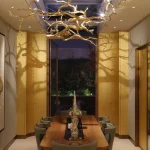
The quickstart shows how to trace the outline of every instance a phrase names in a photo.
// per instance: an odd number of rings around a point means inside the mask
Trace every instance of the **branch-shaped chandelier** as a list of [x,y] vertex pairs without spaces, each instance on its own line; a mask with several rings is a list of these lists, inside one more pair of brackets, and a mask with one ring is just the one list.
[[[97,38],[93,36],[93,31],[94,31],[93,27],[97,26],[100,24],[104,24],[111,20],[111,15],[116,12],[115,11],[115,7],[117,7],[113,4],[112,0],[104,0],[104,11],[95,16],[87,16],[88,7],[84,10],[79,10],[77,9],[77,5],[75,6],[71,4],[71,0],[66,0],[68,1],[62,0],[55,0],[57,4],[58,3],[64,3],[58,7],[57,11],[52,12],[48,12],[41,9],[31,7],[33,3],[38,3],[36,2],[40,0],[32,0],[28,5],[28,9],[18,9],[21,10],[26,10],[30,13],[26,16],[18,16],[16,17],[20,17],[20,22],[19,31],[21,31],[22,25],[25,20],[29,17],[33,16],[40,17],[43,22],[45,22],[46,26],[45,30],[48,38],[58,39],[58,38],[63,40],[66,41],[72,39],[79,39],[88,41],[95,45],[94,41],[92,40]],[[83,36],[81,33],[83,31],[89,33],[88,37]],[[57,19],[54,21],[50,21],[51,17],[55,17]],[[67,8],[69,8],[69,11],[63,11]],[[14,16],[11,12],[9,13],[13,16]]]

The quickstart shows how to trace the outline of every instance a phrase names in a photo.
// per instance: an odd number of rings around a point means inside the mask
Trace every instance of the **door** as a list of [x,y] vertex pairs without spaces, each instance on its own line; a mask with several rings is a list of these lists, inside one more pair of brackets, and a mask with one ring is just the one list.
[[147,47],[141,50],[139,50],[139,145],[143,150],[147,150]]
[[136,57],[139,57],[137,58],[136,59],[136,82],[138,82],[138,92],[136,92],[136,94],[138,98],[138,112],[139,110],[138,114],[139,114],[138,118],[138,122],[136,122],[136,126],[138,126],[138,133],[139,131],[138,140],[139,146],[140,146],[142,150],[147,150],[147,106],[148,94],[147,90],[148,80],[148,71],[147,67],[148,61],[147,56],[148,58],[148,54],[147,45],[146,47],[138,48],[140,49],[136,50]]

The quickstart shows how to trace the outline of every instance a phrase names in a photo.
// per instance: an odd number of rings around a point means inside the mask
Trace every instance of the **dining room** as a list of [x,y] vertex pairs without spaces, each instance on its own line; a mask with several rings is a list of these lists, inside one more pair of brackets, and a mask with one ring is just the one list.
[[127,0],[24,0],[6,0],[0,2],[0,150],[72,150],[76,149],[83,150],[150,150],[150,132],[149,80],[149,68],[150,32],[149,28],[150,24],[150,1],[146,0],[139,1]]

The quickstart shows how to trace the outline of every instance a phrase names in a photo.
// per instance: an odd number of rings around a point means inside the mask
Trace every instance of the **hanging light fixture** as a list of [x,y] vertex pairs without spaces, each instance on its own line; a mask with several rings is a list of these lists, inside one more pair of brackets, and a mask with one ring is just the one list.
[[[55,3],[63,4],[58,7],[57,11],[49,12],[37,8],[33,8],[30,6],[34,3],[35,3],[40,0],[32,0],[28,5],[28,9],[19,9],[21,10],[25,10],[29,11],[29,15],[21,17],[19,29],[19,31],[21,31],[22,25],[25,20],[29,17],[33,16],[40,17],[43,22],[45,22],[46,26],[46,36],[49,38],[61,39],[65,41],[72,39],[79,39],[88,41],[95,45],[95,44],[92,39],[97,39],[91,35],[93,35],[94,28],[93,30],[93,26],[97,26],[100,24],[104,24],[111,20],[111,15],[116,12],[115,11],[115,6],[112,1],[113,0],[105,0],[103,1],[104,5],[103,12],[95,16],[87,16],[88,7],[84,10],[78,10],[77,5],[76,6],[71,4],[71,0],[54,0],[57,2]],[[84,37],[81,33],[81,31],[83,31],[89,33],[89,37]],[[54,21],[50,21],[51,16],[56,18],[56,20]],[[63,11],[67,8],[69,8],[69,11]],[[11,12],[9,13],[13,16]]]

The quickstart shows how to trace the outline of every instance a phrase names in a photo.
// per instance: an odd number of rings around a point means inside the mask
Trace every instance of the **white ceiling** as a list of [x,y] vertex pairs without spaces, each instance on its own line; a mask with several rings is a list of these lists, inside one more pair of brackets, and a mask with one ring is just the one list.
[[[26,15],[30,13],[27,11],[22,11],[17,9],[24,9],[28,8],[27,5],[28,7],[26,0],[0,0],[0,17],[13,27],[14,29],[19,30],[19,24],[20,26],[19,17],[14,17],[10,16],[9,12],[10,10],[12,14],[16,16],[19,15]],[[27,31],[38,32],[42,31],[43,28],[42,27],[38,19],[34,17],[28,17],[30,18],[26,19],[22,25],[22,31]],[[13,6],[15,8],[10,8]],[[28,27],[31,26],[31,28]]]
[[[102,32],[111,32],[120,30],[122,31],[131,29],[132,27],[145,17],[150,13],[150,0],[126,0],[126,1],[121,3],[118,7],[116,11],[116,14],[113,15],[111,20],[102,30]],[[14,29],[18,30],[19,28],[19,18],[10,16],[8,10],[10,10],[13,14],[18,15],[23,15],[29,13],[25,11],[20,11],[16,9],[18,9],[27,8],[27,4],[25,0],[0,0],[0,17],[13,27]],[[28,31],[37,32],[41,32],[43,28],[42,27],[40,22],[37,18],[31,17],[30,17],[23,23],[22,27],[22,31]],[[14,8],[12,9],[11,7],[13,6]],[[131,8],[134,6],[135,6],[135,8]],[[122,22],[119,20],[123,20]],[[31,28],[28,27],[31,26]]]

